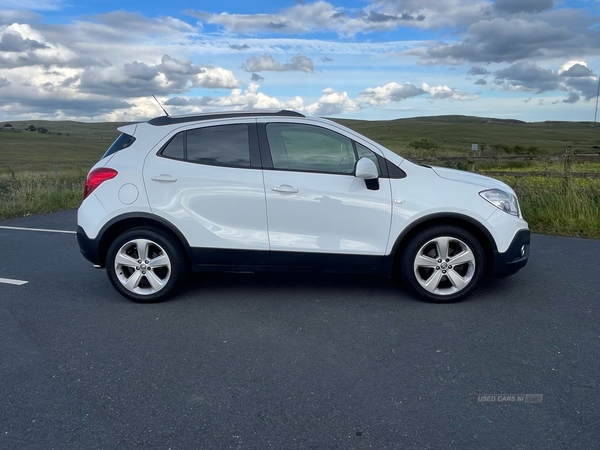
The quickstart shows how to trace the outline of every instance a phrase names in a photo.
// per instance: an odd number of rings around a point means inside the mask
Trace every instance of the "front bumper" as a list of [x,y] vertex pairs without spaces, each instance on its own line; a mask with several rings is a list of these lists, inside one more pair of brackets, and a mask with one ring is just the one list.
[[497,251],[494,251],[493,256],[493,267],[491,275],[495,278],[501,278],[509,276],[517,272],[526,265],[529,257],[530,243],[530,230],[526,229],[518,231],[513,239],[506,252],[501,253]]

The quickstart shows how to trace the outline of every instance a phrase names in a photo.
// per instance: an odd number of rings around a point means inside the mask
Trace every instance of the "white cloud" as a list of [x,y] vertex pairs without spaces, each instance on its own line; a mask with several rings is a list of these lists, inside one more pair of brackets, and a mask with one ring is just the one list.
[[381,87],[371,88],[367,88],[359,94],[357,101],[360,104],[367,104],[373,106],[378,106],[386,104],[392,101],[397,102],[413,97],[425,94],[425,91],[411,84],[407,83],[403,85],[393,82],[391,82]]
[[198,75],[196,75],[194,82],[194,86],[212,89],[219,88],[233,88],[238,86],[240,82],[235,76],[232,71],[218,67],[203,67]]
[[302,98],[298,96],[288,100],[281,100],[263,93],[259,92],[260,84],[251,82],[245,90],[238,88],[232,90],[229,96],[223,97],[176,97],[165,101],[165,105],[175,108],[176,114],[187,114],[200,112],[207,109],[211,110],[218,109],[251,110],[249,109],[285,109],[304,110],[304,102]]
[[558,75],[554,71],[543,68],[534,63],[526,62],[522,61],[514,64],[509,67],[495,71],[495,84],[506,90],[513,91],[524,91],[540,93],[562,89]]
[[215,14],[199,11],[188,10],[187,13],[208,23],[220,25],[232,32],[239,33],[252,33],[260,31],[277,31],[281,33],[304,33],[319,29],[326,29],[335,21],[339,21],[343,18],[336,16],[342,12],[326,1],[318,1],[313,3],[299,4],[282,10],[275,14],[231,14],[227,13]]
[[227,107],[232,107],[235,109],[277,109],[282,108],[303,109],[303,100],[299,97],[289,100],[280,100],[274,97],[271,97],[259,91],[259,84],[251,82],[245,91],[238,89],[234,89],[229,97],[216,99],[212,102],[212,106]]
[[576,65],[580,65],[587,68],[588,66],[586,62],[581,60],[570,60],[572,61],[568,61],[562,65],[561,66],[558,70],[558,74],[560,75],[566,72],[574,66]]
[[347,92],[337,92],[331,88],[327,88],[322,91],[322,95],[318,101],[305,107],[304,110],[312,115],[319,116],[325,116],[338,115],[346,111],[356,111],[361,109],[357,103],[349,98]]
[[93,16],[96,22],[114,30],[123,30],[125,27],[129,33],[138,34],[136,33],[149,34],[172,34],[181,32],[188,33],[192,33],[196,31],[194,27],[181,20],[169,16],[154,18],[150,19],[139,14],[121,10]]
[[384,13],[391,14],[400,14],[407,13],[413,15],[421,15],[424,19],[410,25],[428,29],[452,28],[457,27],[461,28],[485,18],[488,15],[493,2],[486,0],[378,0],[373,3],[372,7]]
[[325,54],[329,56],[348,55],[358,56],[364,58],[387,55],[410,49],[418,45],[422,45],[423,41],[402,41],[368,42],[318,39],[314,38],[290,38],[280,37],[248,38],[241,40],[235,40],[229,35],[218,36],[212,35],[208,36],[195,36],[193,40],[186,41],[186,49],[195,54],[208,54],[212,55],[239,54],[239,51],[231,48],[232,42],[236,45],[248,45],[255,54],[275,54],[279,59],[279,55],[316,54],[320,57]]
[[474,94],[470,94],[459,90],[454,88],[451,88],[445,85],[435,86],[430,86],[426,83],[422,83],[422,89],[426,92],[430,94],[430,98],[434,100],[443,99],[449,99],[459,101],[475,100],[478,99],[478,95]]
[[[387,1],[375,3],[357,11],[341,7],[337,7],[330,3],[322,0],[309,3],[300,3],[292,7],[283,9],[273,14],[236,14],[226,13],[214,14],[202,11],[188,10],[186,13],[207,23],[221,26],[229,32],[246,34],[261,33],[300,34],[325,31],[332,31],[344,36],[353,36],[359,33],[367,33],[379,31],[390,31],[402,26],[421,26],[427,20],[427,16],[419,12],[430,13],[439,18],[447,18],[453,7],[428,9],[414,8],[410,11]],[[473,2],[465,0],[451,0],[455,8],[462,3],[461,13],[468,14],[467,20],[473,18]],[[488,1],[474,3],[478,5],[490,5]],[[481,17],[483,12],[479,12],[476,17]],[[445,24],[439,23],[435,26],[442,26]]]
[[236,88],[240,83],[231,71],[217,67],[200,67],[187,60],[180,60],[164,54],[159,65],[149,65],[136,61],[119,66],[105,67],[91,67],[84,70],[81,74],[81,81],[78,87],[79,91],[110,96],[116,96],[129,98],[156,95],[165,95],[181,93],[191,89],[200,87],[209,89],[222,88]]
[[101,116],[117,110],[125,110],[130,108],[131,104],[118,98],[80,92],[73,88],[63,86],[64,81],[78,72],[74,69],[65,69],[49,72],[40,67],[26,67],[12,70],[6,79],[10,82],[10,88],[2,90],[0,113],[12,117],[24,116],[28,118],[84,120],[97,119]]
[[556,91],[568,92],[568,97],[563,103],[575,103],[581,98],[588,101],[595,97],[597,93],[597,77],[587,66],[586,61],[568,61],[560,66],[557,71],[541,67],[534,63],[526,62],[519,62],[508,67],[494,72],[495,78],[495,85],[506,91],[513,92],[517,91],[541,93]]
[[42,33],[34,29],[29,24],[19,24],[15,23],[7,26],[0,26],[0,68],[11,68],[41,65],[46,66],[56,65],[57,66],[81,66],[91,59],[81,56],[64,45],[57,43],[51,43],[47,41]]
[[260,57],[251,56],[245,63],[245,69],[249,72],[274,71],[282,72],[287,71],[298,71],[310,73],[314,71],[314,66],[312,60],[304,55],[298,54],[292,58],[289,62],[283,64],[276,61],[274,59],[271,55],[265,54]]
[[[164,115],[163,111],[152,97],[142,97],[134,100],[128,108],[124,109],[118,109],[102,114],[100,120],[110,122],[132,122],[144,120],[150,118]],[[156,97],[159,99],[160,103],[164,105],[167,98],[165,97]]]
[[40,20],[44,17],[39,14],[31,11],[17,10],[12,9],[4,10],[0,10],[0,25],[9,25],[14,23],[31,22],[35,22]]
[[482,20],[471,25],[465,38],[459,43],[452,43],[440,42],[434,43],[426,50],[412,51],[407,53],[422,57],[422,61],[428,64],[461,64],[465,62],[513,62],[534,57],[541,57],[572,52],[578,44],[575,39],[575,34],[568,29],[555,27],[541,20],[530,21],[522,18],[497,18],[490,20]]
[[495,0],[494,7],[500,11],[510,13],[535,13],[554,8],[554,4],[553,0],[529,0],[525,1],[521,0]]

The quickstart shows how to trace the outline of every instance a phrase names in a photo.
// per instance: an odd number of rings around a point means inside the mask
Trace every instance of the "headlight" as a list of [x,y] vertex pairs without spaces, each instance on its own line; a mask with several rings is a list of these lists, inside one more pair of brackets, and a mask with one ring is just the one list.
[[520,216],[519,205],[516,196],[510,193],[497,189],[493,189],[480,192],[479,195],[486,200],[498,208],[509,214],[516,216]]

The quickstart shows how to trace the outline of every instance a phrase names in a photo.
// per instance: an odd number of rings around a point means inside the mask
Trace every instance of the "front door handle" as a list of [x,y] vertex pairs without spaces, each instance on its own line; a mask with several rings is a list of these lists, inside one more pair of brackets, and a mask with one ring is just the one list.
[[177,179],[167,174],[160,174],[162,175],[152,177],[151,179],[154,181],[163,182],[175,182],[178,180]]
[[273,186],[272,191],[284,193],[297,193],[300,191],[299,190],[290,185],[287,185],[283,184],[278,187],[274,187]]

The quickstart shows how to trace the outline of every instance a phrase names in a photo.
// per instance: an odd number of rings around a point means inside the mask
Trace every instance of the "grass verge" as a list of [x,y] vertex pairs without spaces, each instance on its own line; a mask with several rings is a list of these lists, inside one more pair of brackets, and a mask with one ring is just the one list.
[[83,172],[68,172],[66,173],[49,173],[19,174],[14,180],[9,178],[0,178],[0,220],[12,217],[20,217],[35,214],[76,208],[81,204],[85,176]]
[[600,180],[578,179],[573,179],[566,183],[563,179],[536,177],[525,178],[515,177],[502,177],[502,181],[506,182],[517,192],[524,216],[533,232],[539,233],[593,238],[600,239]]
[[[533,232],[547,234],[564,235],[600,239],[600,180],[573,179],[567,184],[561,179],[537,177],[524,178],[506,176],[501,179],[512,186],[518,194],[523,214]],[[71,172],[19,174],[16,179],[0,178],[0,219],[77,208],[81,202],[85,174],[81,171]]]

